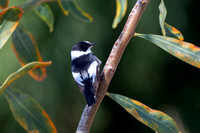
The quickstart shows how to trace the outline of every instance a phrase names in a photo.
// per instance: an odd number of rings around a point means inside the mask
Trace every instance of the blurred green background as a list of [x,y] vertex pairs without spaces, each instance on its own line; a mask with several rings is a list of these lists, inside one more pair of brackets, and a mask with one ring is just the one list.
[[[102,62],[102,69],[106,60],[115,41],[119,35],[132,8],[136,0],[128,0],[128,9],[125,17],[116,29],[111,28],[115,13],[116,4],[114,0],[84,0],[76,0],[82,9],[91,15],[94,19],[92,23],[87,23],[78,19],[70,13],[69,16],[64,16],[57,3],[49,3],[54,13],[55,19],[54,31],[50,34],[48,28],[33,11],[30,11],[23,16],[20,23],[33,34],[37,43],[44,61],[52,60],[53,64],[47,68],[47,78],[41,82],[36,81],[28,75],[23,76],[11,84],[11,86],[29,94],[40,103],[52,119],[59,133],[70,133],[75,132],[77,126],[81,115],[86,103],[84,98],[79,92],[71,74],[71,64],[70,51],[72,46],[79,41],[86,40],[97,43],[93,49],[93,51]],[[183,133],[196,133],[200,132],[199,120],[200,118],[200,92],[199,88],[200,78],[200,71],[199,69],[187,64],[172,56],[148,41],[135,37],[130,42],[124,54],[114,77],[107,91],[124,95],[139,101],[154,109],[161,110],[174,118]],[[153,133],[154,131],[140,123],[117,104],[109,98],[105,97],[97,113],[91,129],[92,133],[128,132],[147,133]],[[200,17],[198,7],[197,0],[164,0],[168,11],[166,22],[180,30],[184,34],[185,40],[199,46]],[[158,6],[161,0],[151,0],[140,21],[136,30],[139,33],[146,33],[161,34],[158,18],[159,14]],[[25,131],[14,119],[11,113],[7,102],[3,96],[0,96],[0,133],[25,133]],[[0,50],[0,83],[2,83],[8,75],[21,67],[11,48],[10,39],[6,46]],[[9,5],[19,5],[24,0],[11,0]]]

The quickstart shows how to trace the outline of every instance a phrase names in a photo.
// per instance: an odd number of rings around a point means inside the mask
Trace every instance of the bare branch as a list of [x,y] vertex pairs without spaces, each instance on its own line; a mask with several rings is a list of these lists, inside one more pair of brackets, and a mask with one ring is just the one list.
[[117,68],[122,56],[125,49],[133,35],[134,35],[136,27],[140,18],[144,11],[150,0],[137,0],[137,1],[131,12],[123,29],[120,35],[114,45],[106,63],[104,67],[102,76],[101,77],[99,85],[97,94],[96,103],[90,107],[88,106],[86,106],[81,117],[76,133],[88,133],[90,130],[91,125],[99,106],[102,101],[104,97],[107,92],[108,87],[113,76]]

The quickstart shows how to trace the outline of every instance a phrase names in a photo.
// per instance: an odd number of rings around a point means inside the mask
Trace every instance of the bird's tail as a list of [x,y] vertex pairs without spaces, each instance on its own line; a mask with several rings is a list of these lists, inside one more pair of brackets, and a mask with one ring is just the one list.
[[95,103],[94,92],[94,88],[92,82],[92,78],[89,78],[85,80],[84,89],[84,93],[88,106],[90,106]]

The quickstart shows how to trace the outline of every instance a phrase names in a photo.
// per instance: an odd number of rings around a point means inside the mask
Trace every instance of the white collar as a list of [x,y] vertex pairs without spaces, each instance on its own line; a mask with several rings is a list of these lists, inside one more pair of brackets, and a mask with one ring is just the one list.
[[90,48],[86,51],[80,51],[76,50],[74,51],[75,50],[71,51],[71,60],[73,60],[84,55],[86,55],[93,52],[91,50]]

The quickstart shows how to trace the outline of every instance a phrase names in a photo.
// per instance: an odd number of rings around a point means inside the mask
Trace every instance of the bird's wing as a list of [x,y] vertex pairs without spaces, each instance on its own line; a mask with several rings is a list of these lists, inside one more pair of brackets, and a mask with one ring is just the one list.
[[76,82],[81,85],[83,86],[82,80],[83,82],[82,76],[83,78],[82,73],[76,72],[72,72],[72,75]]
[[98,63],[98,65],[96,67],[96,75],[95,79],[96,77],[94,84],[93,84],[95,92],[95,96],[96,96],[98,87],[99,85],[100,77],[101,73],[100,70],[101,60],[99,60],[96,56],[96,59],[95,59]]

